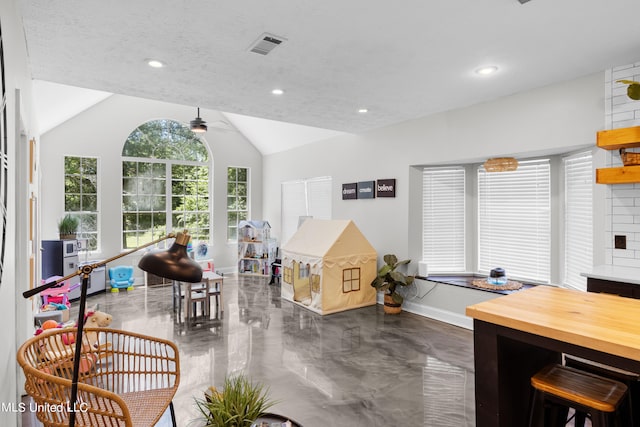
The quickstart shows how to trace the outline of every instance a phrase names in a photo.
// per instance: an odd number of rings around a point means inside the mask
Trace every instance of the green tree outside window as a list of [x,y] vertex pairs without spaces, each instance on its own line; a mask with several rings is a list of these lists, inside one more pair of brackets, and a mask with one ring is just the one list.
[[122,199],[123,245],[124,249],[130,249],[164,236],[171,231],[188,230],[193,240],[210,242],[212,226],[211,220],[210,179],[209,154],[205,145],[187,126],[173,120],[155,120],[141,125],[129,135],[122,151],[123,160],[122,167]]
[[78,238],[83,239],[87,239],[87,249],[94,251],[99,248],[98,211],[98,162],[97,158],[87,157],[65,156],[64,161],[64,198],[65,214],[69,214],[79,219]]
[[236,167],[228,167],[227,172],[227,241],[237,241],[237,236],[238,222],[249,219],[248,210],[248,168]]

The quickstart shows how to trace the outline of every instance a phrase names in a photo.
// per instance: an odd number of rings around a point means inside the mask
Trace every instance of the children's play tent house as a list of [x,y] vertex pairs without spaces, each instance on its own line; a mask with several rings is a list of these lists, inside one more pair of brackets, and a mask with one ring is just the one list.
[[327,220],[309,219],[304,222],[293,236],[282,248],[282,274],[281,297],[297,303],[317,313],[327,314],[376,304],[376,289],[370,286],[377,273],[377,255],[375,250],[351,220]]

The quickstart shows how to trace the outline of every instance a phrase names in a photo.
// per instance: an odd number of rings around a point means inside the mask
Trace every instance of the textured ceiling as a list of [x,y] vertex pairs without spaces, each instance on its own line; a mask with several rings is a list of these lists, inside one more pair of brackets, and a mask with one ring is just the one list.
[[[360,132],[437,112],[476,103],[640,60],[640,0],[533,0],[523,5],[517,0],[404,0],[400,2],[361,0],[254,0],[238,1],[204,0],[21,0],[28,52],[34,79],[224,111],[232,113],[348,132]],[[265,31],[288,39],[265,57],[248,51],[249,46]],[[483,77],[473,73],[477,67],[490,64],[500,67],[498,74]],[[165,68],[151,69],[144,61],[150,57],[166,62]],[[274,96],[270,92],[275,86],[285,90],[284,95]],[[370,109],[366,115],[356,113],[361,106]]]

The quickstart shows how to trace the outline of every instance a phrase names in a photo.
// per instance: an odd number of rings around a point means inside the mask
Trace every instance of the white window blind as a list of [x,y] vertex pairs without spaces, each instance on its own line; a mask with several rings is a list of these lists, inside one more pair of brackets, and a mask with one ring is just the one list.
[[429,272],[465,272],[465,169],[461,167],[449,167],[447,168],[424,168],[423,173],[423,261],[427,263]]
[[548,283],[550,279],[550,232],[551,226],[550,203],[550,160],[521,161],[517,170],[509,172],[486,172],[483,167],[478,167],[478,271],[487,275],[492,268],[501,267],[505,269],[508,277],[532,280]]
[[286,243],[289,239],[296,231],[298,227],[300,217],[305,216],[310,216],[316,219],[331,219],[331,195],[332,177],[319,177],[306,180],[300,180],[283,182],[281,187],[282,195],[282,239],[281,244]]
[[331,219],[331,211],[332,207],[331,200],[332,193],[331,189],[332,181],[331,177],[324,177],[320,178],[315,178],[306,181],[307,189],[307,215],[317,219]]
[[586,278],[581,276],[580,273],[591,270],[593,264],[592,255],[592,218],[593,184],[594,180],[593,173],[592,156],[591,152],[584,152],[563,158],[564,169],[565,195],[564,219],[565,229],[564,279],[562,283],[566,286],[586,290]]

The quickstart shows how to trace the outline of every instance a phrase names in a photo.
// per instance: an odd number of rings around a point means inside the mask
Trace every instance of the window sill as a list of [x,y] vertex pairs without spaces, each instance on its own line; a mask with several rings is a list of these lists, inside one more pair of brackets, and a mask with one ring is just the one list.
[[418,279],[444,284],[466,288],[481,291],[506,295],[536,286],[536,284],[528,283],[523,283],[522,289],[514,290],[497,290],[482,288],[472,285],[472,281],[478,279],[485,279],[487,276],[476,274],[471,274],[467,275],[463,274],[453,275],[430,275],[426,277],[422,276],[414,276]]

